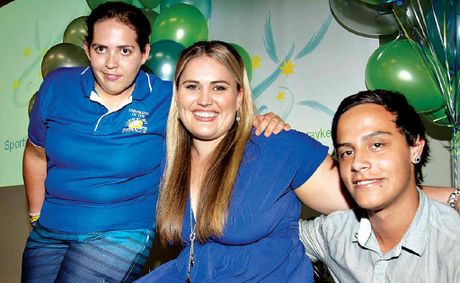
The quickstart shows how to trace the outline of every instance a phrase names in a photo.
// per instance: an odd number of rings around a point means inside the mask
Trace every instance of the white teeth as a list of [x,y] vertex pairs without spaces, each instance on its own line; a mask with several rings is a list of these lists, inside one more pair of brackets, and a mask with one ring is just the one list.
[[199,111],[196,111],[192,113],[195,113],[193,114],[199,117],[206,118],[210,118],[218,116],[216,112]]
[[371,184],[376,182],[376,180],[365,180],[363,181],[359,181],[355,183],[358,185],[366,185]]

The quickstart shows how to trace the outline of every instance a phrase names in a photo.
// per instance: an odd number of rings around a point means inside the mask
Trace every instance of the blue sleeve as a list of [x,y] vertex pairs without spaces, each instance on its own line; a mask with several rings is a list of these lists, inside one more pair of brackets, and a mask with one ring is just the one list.
[[37,146],[45,148],[46,126],[46,108],[51,95],[52,89],[52,80],[54,80],[54,74],[57,72],[52,72],[46,77],[39,90],[36,94],[35,100],[31,111],[29,119],[28,136],[30,142]]
[[155,110],[155,115],[160,118],[164,121],[164,129],[166,133],[166,125],[171,103],[173,86],[171,81],[164,81],[153,75],[149,74],[150,77],[153,82],[153,91],[154,95],[158,97],[158,99],[162,101],[157,103],[158,107]]
[[318,141],[303,133],[299,132],[295,132],[295,135],[293,135],[293,144],[296,144],[296,149],[298,150],[298,154],[297,158],[300,158],[298,168],[291,185],[294,189],[299,187],[303,184],[314,174],[317,169],[325,159],[328,153],[328,147],[323,145]]

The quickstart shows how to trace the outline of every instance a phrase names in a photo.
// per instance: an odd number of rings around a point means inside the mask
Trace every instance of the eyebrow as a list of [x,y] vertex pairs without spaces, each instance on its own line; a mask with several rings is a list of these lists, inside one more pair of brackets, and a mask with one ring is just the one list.
[[[222,80],[218,80],[216,81],[211,81],[210,84],[217,84],[221,83],[229,85],[231,85],[228,81]],[[185,80],[187,81],[183,81],[182,84],[189,83],[194,83],[198,84],[201,82],[194,80]]]
[[[394,135],[390,132],[384,131],[378,131],[371,133],[362,137],[361,140],[366,140],[373,137],[383,135]],[[337,148],[345,146],[351,147],[352,146],[351,143],[346,142],[344,143],[339,143],[336,145],[336,149]]]
[[[103,47],[107,48],[109,46],[102,44],[95,43],[91,44],[91,46],[92,48],[97,47]],[[134,49],[135,47],[131,45],[122,45],[118,46],[115,46],[120,49],[127,48],[132,48]]]

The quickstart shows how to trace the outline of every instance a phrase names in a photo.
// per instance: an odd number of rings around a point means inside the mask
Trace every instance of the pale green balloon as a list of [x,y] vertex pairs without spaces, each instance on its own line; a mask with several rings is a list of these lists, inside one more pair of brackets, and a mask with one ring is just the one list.
[[63,40],[64,43],[69,43],[73,44],[82,48],[87,36],[88,32],[86,21],[87,16],[83,16],[75,19],[70,22],[66,29],[64,33]]
[[391,12],[379,10],[377,6],[372,6],[357,0],[329,0],[330,8],[333,15],[339,24],[340,24],[346,29],[359,35],[371,37],[377,37],[381,35],[389,35],[393,34],[399,30],[399,28],[394,16]]

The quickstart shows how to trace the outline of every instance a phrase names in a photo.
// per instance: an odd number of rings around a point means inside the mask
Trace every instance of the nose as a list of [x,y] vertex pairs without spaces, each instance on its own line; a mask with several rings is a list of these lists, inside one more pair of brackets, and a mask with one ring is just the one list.
[[351,170],[354,172],[358,172],[366,170],[370,168],[371,168],[371,163],[368,158],[365,152],[356,150],[354,153],[354,155],[351,166]]
[[209,90],[203,88],[200,92],[197,102],[199,105],[205,107],[210,105],[213,103],[212,96]]
[[117,54],[113,52],[109,52],[107,55],[105,65],[108,69],[112,69],[117,67],[118,65],[118,61]]

